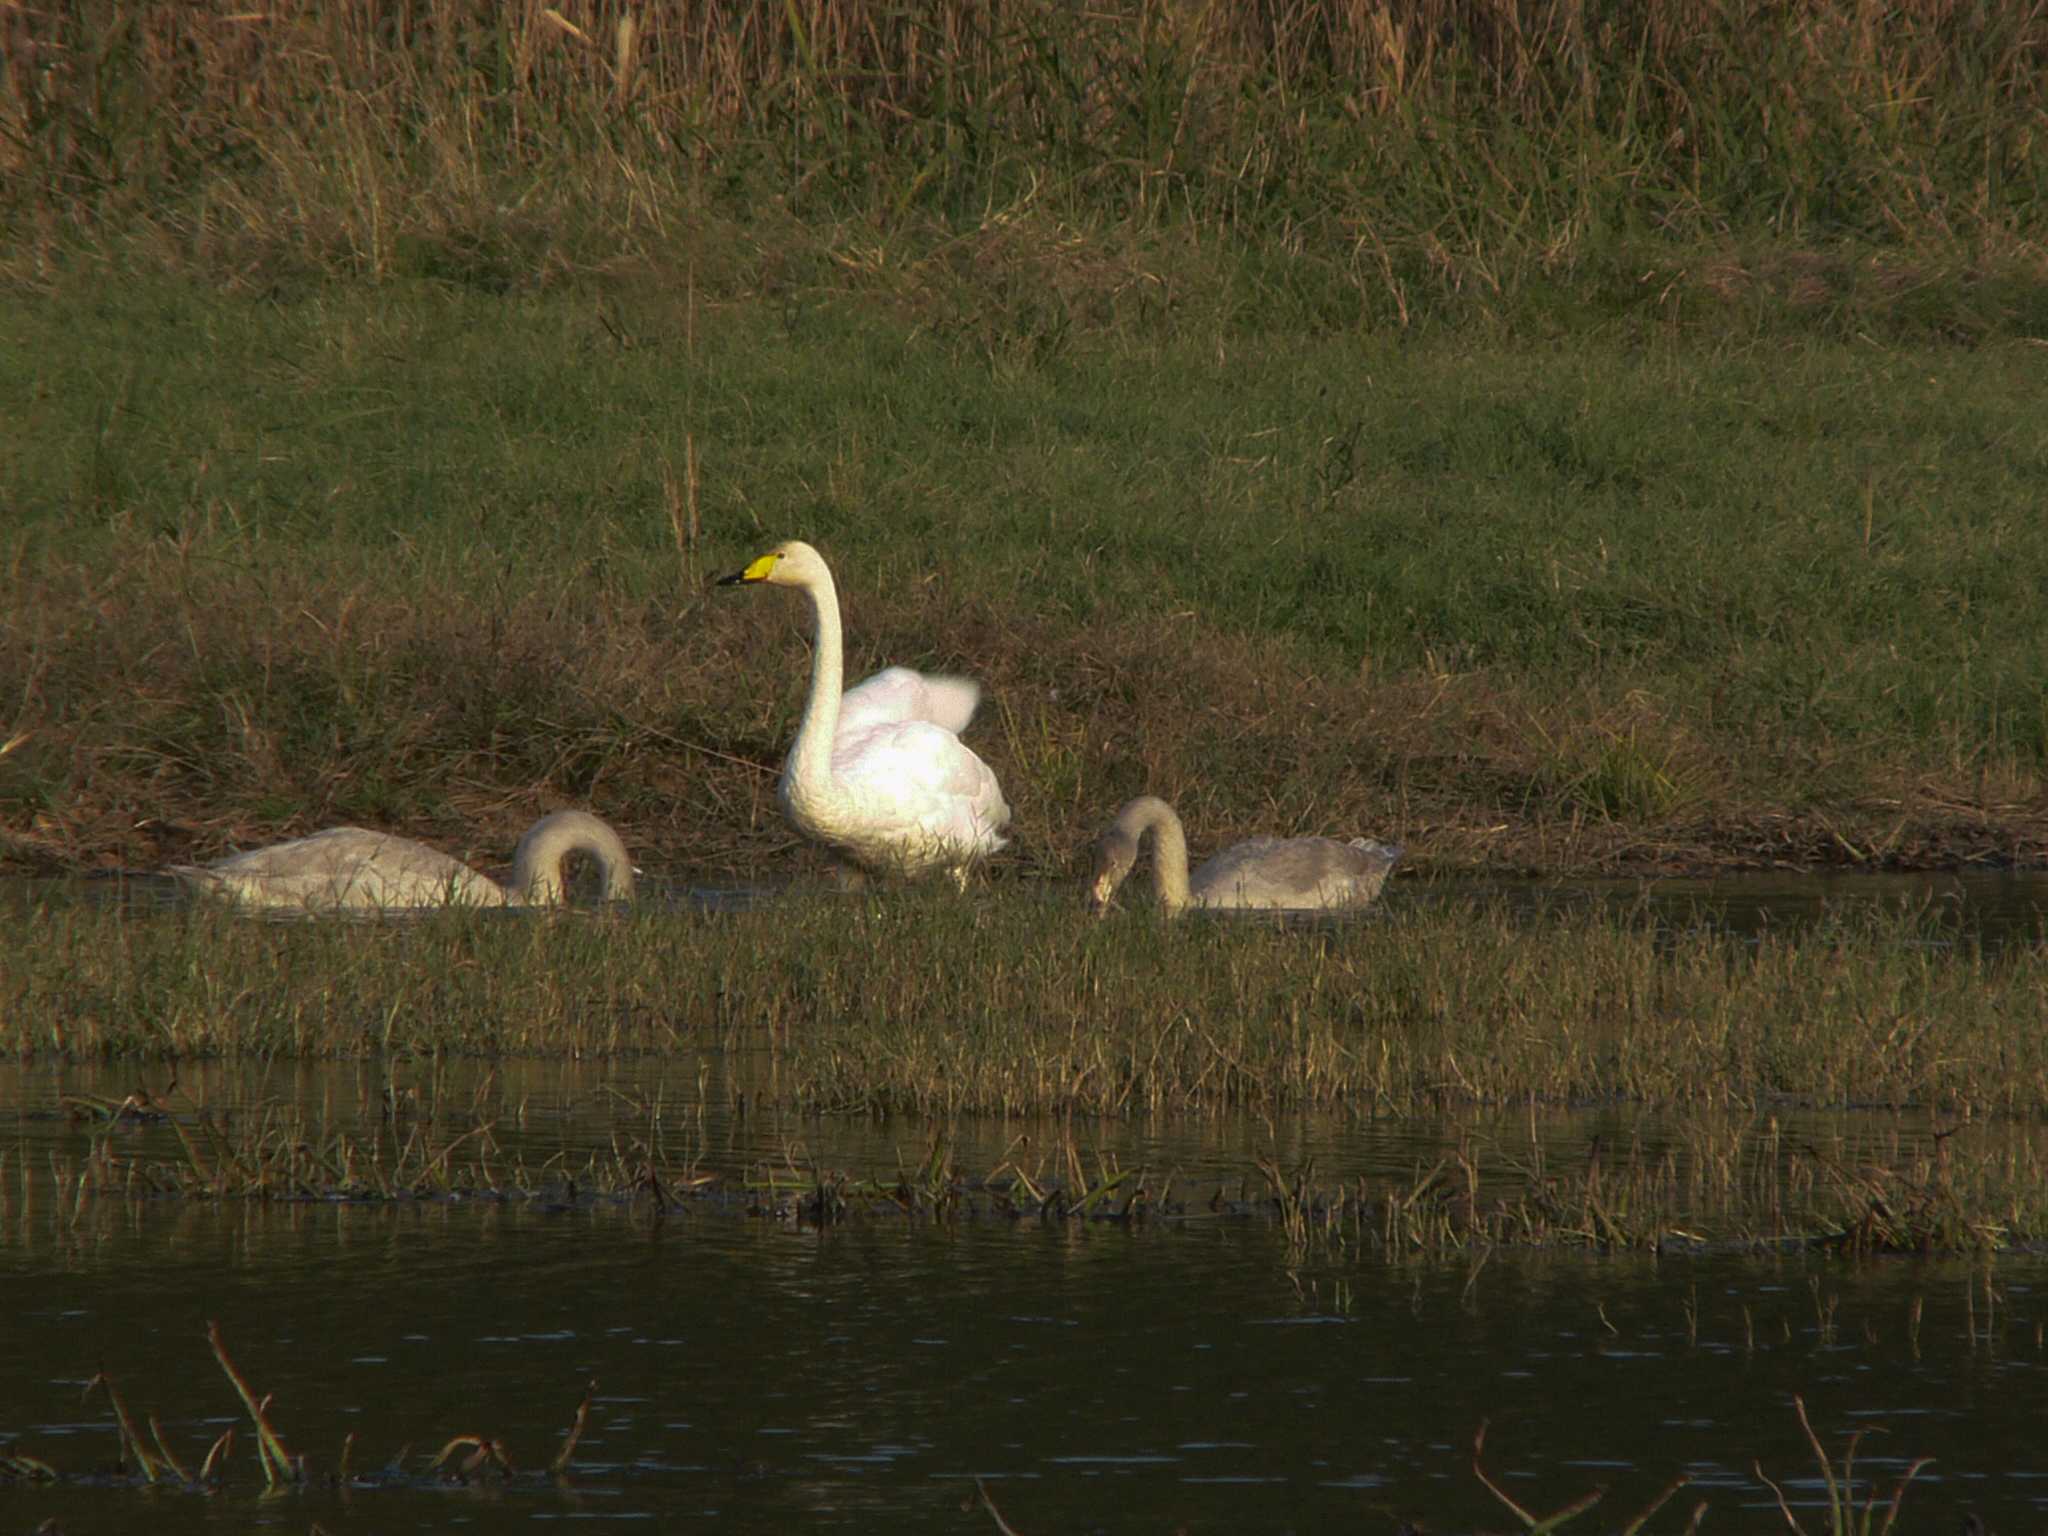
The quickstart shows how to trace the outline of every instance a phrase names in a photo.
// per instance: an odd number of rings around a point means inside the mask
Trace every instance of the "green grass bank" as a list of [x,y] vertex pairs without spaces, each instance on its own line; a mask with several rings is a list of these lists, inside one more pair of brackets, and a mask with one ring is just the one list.
[[662,871],[781,872],[788,847],[770,792],[801,699],[802,639],[773,600],[711,599],[704,581],[786,535],[817,542],[839,569],[856,669],[895,661],[975,674],[990,691],[971,740],[997,767],[1020,820],[997,878],[1063,876],[1121,799],[1147,788],[1179,803],[1197,850],[1255,831],[1361,831],[1408,841],[1414,868],[1571,872],[1737,865],[2039,863],[2048,855],[2048,650],[2034,573],[2048,567],[2048,285],[2041,241],[2047,18],[2024,8],[1856,4],[1791,18],[1770,7],[1386,6],[943,6],[883,16],[839,5],[500,6],[420,0],[367,15],[310,6],[10,11],[0,130],[0,771],[0,867],[39,872],[196,858],[346,820],[412,833],[488,864],[545,808],[587,803]]

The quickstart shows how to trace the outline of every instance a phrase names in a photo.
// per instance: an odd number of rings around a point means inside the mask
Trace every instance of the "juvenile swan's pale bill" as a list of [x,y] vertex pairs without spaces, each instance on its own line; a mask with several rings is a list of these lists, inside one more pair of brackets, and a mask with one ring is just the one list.
[[798,832],[861,868],[911,877],[945,869],[964,890],[968,868],[1003,847],[1010,813],[992,770],[959,739],[979,703],[979,685],[966,679],[924,675],[903,667],[889,667],[843,693],[843,645],[840,611],[831,573],[815,548],[794,540],[777,546],[719,584],[758,583],[799,588],[813,607],[815,642],[810,693],[778,787],[786,817]]
[[555,905],[567,899],[563,865],[570,854],[585,853],[600,865],[605,900],[627,900],[633,889],[633,866],[624,844],[608,824],[587,812],[563,809],[535,821],[518,844],[511,883],[504,886],[446,854],[416,841],[355,827],[339,827],[202,866],[173,866],[171,872],[195,890],[253,907],[310,910],[399,910],[451,905]]
[[1253,838],[1214,855],[1190,874],[1183,824],[1170,806],[1155,796],[1142,796],[1128,802],[1096,844],[1088,893],[1091,907],[1101,914],[1133,867],[1144,835],[1151,833],[1153,844],[1153,884],[1158,903],[1170,916],[1187,907],[1283,910],[1330,910],[1365,906],[1375,899],[1404,848],[1361,838],[1346,842],[1324,837]]

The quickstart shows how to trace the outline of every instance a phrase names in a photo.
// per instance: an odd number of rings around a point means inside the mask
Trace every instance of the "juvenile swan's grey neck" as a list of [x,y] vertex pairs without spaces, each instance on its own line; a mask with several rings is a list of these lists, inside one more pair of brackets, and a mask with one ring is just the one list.
[[1183,823],[1170,805],[1156,796],[1140,796],[1127,803],[1113,824],[1112,835],[1129,842],[1134,855],[1148,831],[1153,837],[1152,879],[1155,896],[1162,908],[1171,914],[1189,905],[1189,862]]
[[630,855],[614,830],[600,818],[582,811],[563,810],[540,819],[523,836],[516,851],[510,895],[513,900],[528,905],[553,905],[565,901],[567,894],[563,868],[567,856],[579,852],[594,858],[601,867],[604,900],[629,900],[633,890],[633,871]]

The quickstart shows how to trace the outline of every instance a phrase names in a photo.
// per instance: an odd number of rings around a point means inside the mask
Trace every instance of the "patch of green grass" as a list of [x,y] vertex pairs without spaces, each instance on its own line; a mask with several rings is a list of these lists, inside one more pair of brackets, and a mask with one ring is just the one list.
[[802,662],[788,623],[698,600],[706,576],[791,533],[820,543],[842,576],[856,668],[897,661],[974,673],[990,686],[984,747],[1011,793],[1025,868],[1060,872],[1123,796],[1151,788],[1180,802],[1198,845],[1261,830],[1403,836],[1417,865],[1598,869],[1650,845],[1692,861],[1863,857],[1915,863],[2044,858],[2048,643],[2032,619],[2048,441],[2039,413],[2044,111],[2041,15],[1952,5],[1470,14],[1437,0],[1338,15],[1300,4],[954,7],[856,17],[834,0],[787,5],[527,8],[410,0],[386,18],[199,4],[144,16],[60,8],[16,17],[0,111],[0,334],[0,570],[0,727],[36,746],[0,783],[0,860],[39,867],[197,856],[342,817],[502,839],[559,800],[594,802],[667,860],[743,869],[783,842],[762,791],[790,734]]
[[[0,426],[16,602],[0,618],[0,685],[10,728],[72,763],[70,799],[37,833],[9,813],[16,858],[149,860],[262,836],[281,797],[309,823],[352,816],[430,832],[443,816],[490,816],[499,838],[564,798],[637,822],[656,859],[727,863],[775,832],[759,796],[791,733],[806,670],[792,610],[712,598],[703,582],[780,536],[813,538],[841,573],[855,672],[893,661],[980,676],[991,704],[973,739],[1004,776],[1032,866],[1060,871],[1127,794],[1153,788],[1180,802],[1198,846],[1263,829],[1409,835],[1419,861],[1599,864],[1609,843],[1532,835],[1588,816],[1628,832],[1705,811],[1696,856],[1815,811],[1872,845],[1908,810],[1901,858],[1989,827],[2004,855],[2035,837],[2048,719],[2029,571],[2048,564],[2048,526],[2031,514],[2048,461],[2029,348],[1887,352],[1850,346],[1380,344],[1330,339],[1138,344],[1097,336],[1014,370],[816,293],[795,328],[756,307],[672,311],[651,289],[628,289],[606,319],[573,293],[506,299],[402,285],[279,308],[163,280],[116,293],[88,282],[0,319],[4,383],[27,406]],[[211,828],[192,849],[150,846],[136,824]]]

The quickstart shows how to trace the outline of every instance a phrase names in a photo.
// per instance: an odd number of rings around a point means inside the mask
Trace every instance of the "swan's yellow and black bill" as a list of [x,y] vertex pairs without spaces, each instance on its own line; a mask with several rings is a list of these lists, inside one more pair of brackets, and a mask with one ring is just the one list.
[[757,558],[742,570],[719,578],[716,584],[727,585],[765,580],[782,557],[780,552],[770,552]]

